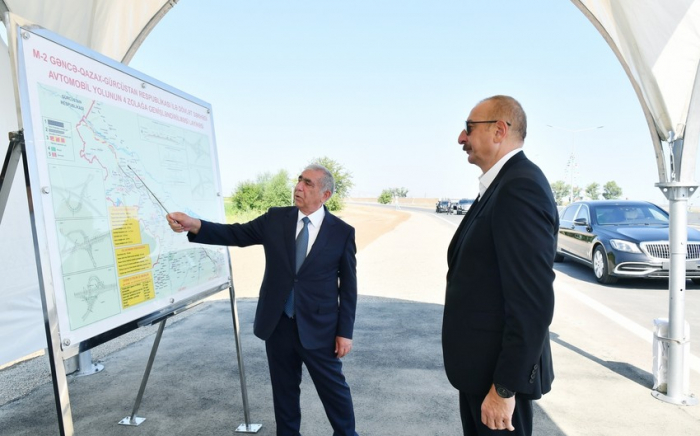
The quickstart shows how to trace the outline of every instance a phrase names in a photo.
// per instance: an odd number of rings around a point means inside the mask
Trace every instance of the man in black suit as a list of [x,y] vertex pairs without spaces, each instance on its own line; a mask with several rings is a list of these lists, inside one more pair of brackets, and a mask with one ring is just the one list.
[[351,350],[357,298],[355,231],[352,227],[330,213],[324,205],[334,192],[334,178],[324,166],[310,165],[300,175],[294,193],[295,207],[270,208],[267,213],[245,224],[217,224],[193,218],[178,212],[168,214],[167,219],[174,232],[187,231],[190,242],[243,247],[259,244],[264,246],[266,266],[255,317],[254,334],[265,341],[272,387],[278,436],[298,436],[301,422],[300,389],[303,362],[311,376],[334,432],[333,436],[356,436],[354,411],[350,390],[343,375],[341,359]]
[[526,115],[517,100],[506,96],[494,96],[482,101],[472,110],[458,139],[471,164],[477,165],[483,172],[479,179],[479,197],[464,217],[448,248],[448,268],[442,336],[445,370],[451,384],[459,390],[460,412],[465,435],[494,435],[513,431],[518,435],[532,435],[532,401],[549,391],[554,377],[553,372],[548,328],[552,320],[554,307],[553,266],[558,228],[558,214],[549,183],[539,168],[525,157],[521,149],[526,135]]

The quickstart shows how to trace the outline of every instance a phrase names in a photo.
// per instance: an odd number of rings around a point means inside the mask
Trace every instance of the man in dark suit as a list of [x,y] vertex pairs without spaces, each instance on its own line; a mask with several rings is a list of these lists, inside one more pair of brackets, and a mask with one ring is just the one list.
[[552,320],[554,307],[553,266],[558,228],[558,214],[549,183],[539,168],[525,157],[521,149],[526,135],[526,115],[517,100],[506,96],[495,96],[482,101],[472,110],[458,139],[468,157],[468,161],[481,169],[479,196],[463,219],[448,248],[448,268],[442,336],[445,370],[451,384],[459,390],[460,412],[465,435],[494,435],[513,431],[518,435],[530,435],[532,431],[532,401],[550,390],[553,374],[548,327]]
[[267,213],[245,224],[217,224],[193,218],[178,212],[168,214],[167,219],[174,232],[187,231],[190,242],[243,247],[259,244],[264,246],[266,266],[255,317],[254,334],[265,341],[272,387],[278,436],[300,436],[300,387],[303,362],[311,376],[334,432],[334,436],[356,436],[354,411],[350,390],[343,375],[341,359],[351,350],[357,298],[355,231],[352,227],[330,213],[324,205],[334,192],[334,178],[324,166],[310,165],[300,175],[294,193],[295,207],[270,208]]

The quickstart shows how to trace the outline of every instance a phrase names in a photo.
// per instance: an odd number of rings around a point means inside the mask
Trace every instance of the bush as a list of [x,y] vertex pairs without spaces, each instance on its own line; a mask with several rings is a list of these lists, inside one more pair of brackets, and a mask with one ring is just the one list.
[[344,201],[349,194],[350,190],[354,185],[352,181],[352,175],[339,163],[327,157],[322,157],[313,160],[309,163],[321,165],[328,169],[333,176],[335,181],[335,190],[334,194],[325,204],[329,211],[333,212],[342,210],[344,206]]
[[231,197],[231,207],[233,212],[238,211],[261,210],[262,208],[263,190],[264,188],[262,184],[249,181],[241,182]]
[[293,188],[292,183],[286,171],[281,170],[273,176],[268,173],[263,174],[258,177],[257,181],[244,181],[237,187],[231,198],[230,204],[230,211],[232,215],[237,215],[243,213],[254,212],[259,215],[271,207],[288,206],[292,204],[292,192]]
[[389,204],[391,203],[393,198],[391,190],[384,189],[378,198],[378,202],[381,204]]

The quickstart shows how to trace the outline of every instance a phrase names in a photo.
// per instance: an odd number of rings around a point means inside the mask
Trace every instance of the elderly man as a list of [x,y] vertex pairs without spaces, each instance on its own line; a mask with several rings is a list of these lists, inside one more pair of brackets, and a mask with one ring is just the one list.
[[550,390],[553,376],[548,327],[553,317],[554,301],[552,269],[558,230],[558,214],[549,183],[539,168],[526,158],[521,149],[526,135],[526,116],[520,104],[509,96],[495,96],[483,100],[473,108],[458,139],[471,164],[478,166],[483,173],[479,179],[479,197],[464,217],[448,248],[448,268],[442,337],[445,368],[449,381],[459,392],[460,412],[465,435],[495,435],[511,431],[518,435],[531,435],[533,422],[532,401]]
[[278,436],[298,436],[301,422],[300,391],[302,363],[306,365],[336,436],[356,436],[353,404],[350,391],[342,371],[341,358],[351,351],[357,298],[355,231],[352,227],[330,213],[324,205],[334,192],[334,178],[324,166],[310,165],[300,175],[294,193],[295,207],[270,208],[267,213],[245,224],[216,224],[193,218],[178,212],[168,214],[167,219],[174,232],[187,231],[190,242],[244,247],[259,244],[264,246],[266,266],[255,317],[254,334],[265,341],[269,366]]

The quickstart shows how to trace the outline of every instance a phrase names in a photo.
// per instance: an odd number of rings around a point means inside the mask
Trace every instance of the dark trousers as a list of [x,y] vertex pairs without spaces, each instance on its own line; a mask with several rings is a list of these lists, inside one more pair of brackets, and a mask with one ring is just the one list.
[[296,322],[283,315],[271,337],[266,342],[266,347],[273,394],[274,409],[277,428],[277,436],[300,436],[299,432],[301,419],[300,400],[300,385],[302,377],[302,363],[306,365],[333,430],[333,436],[356,436],[354,410],[350,391],[342,371],[342,363],[334,353],[335,343],[325,348],[310,350],[304,349],[300,342]]
[[516,394],[516,404],[512,420],[512,424],[515,429],[514,431],[502,430],[491,430],[481,422],[481,405],[486,395],[471,395],[460,392],[459,396],[460,412],[464,434],[466,436],[493,436],[497,435],[520,436],[531,436],[533,428],[533,419],[532,400],[519,398]]

